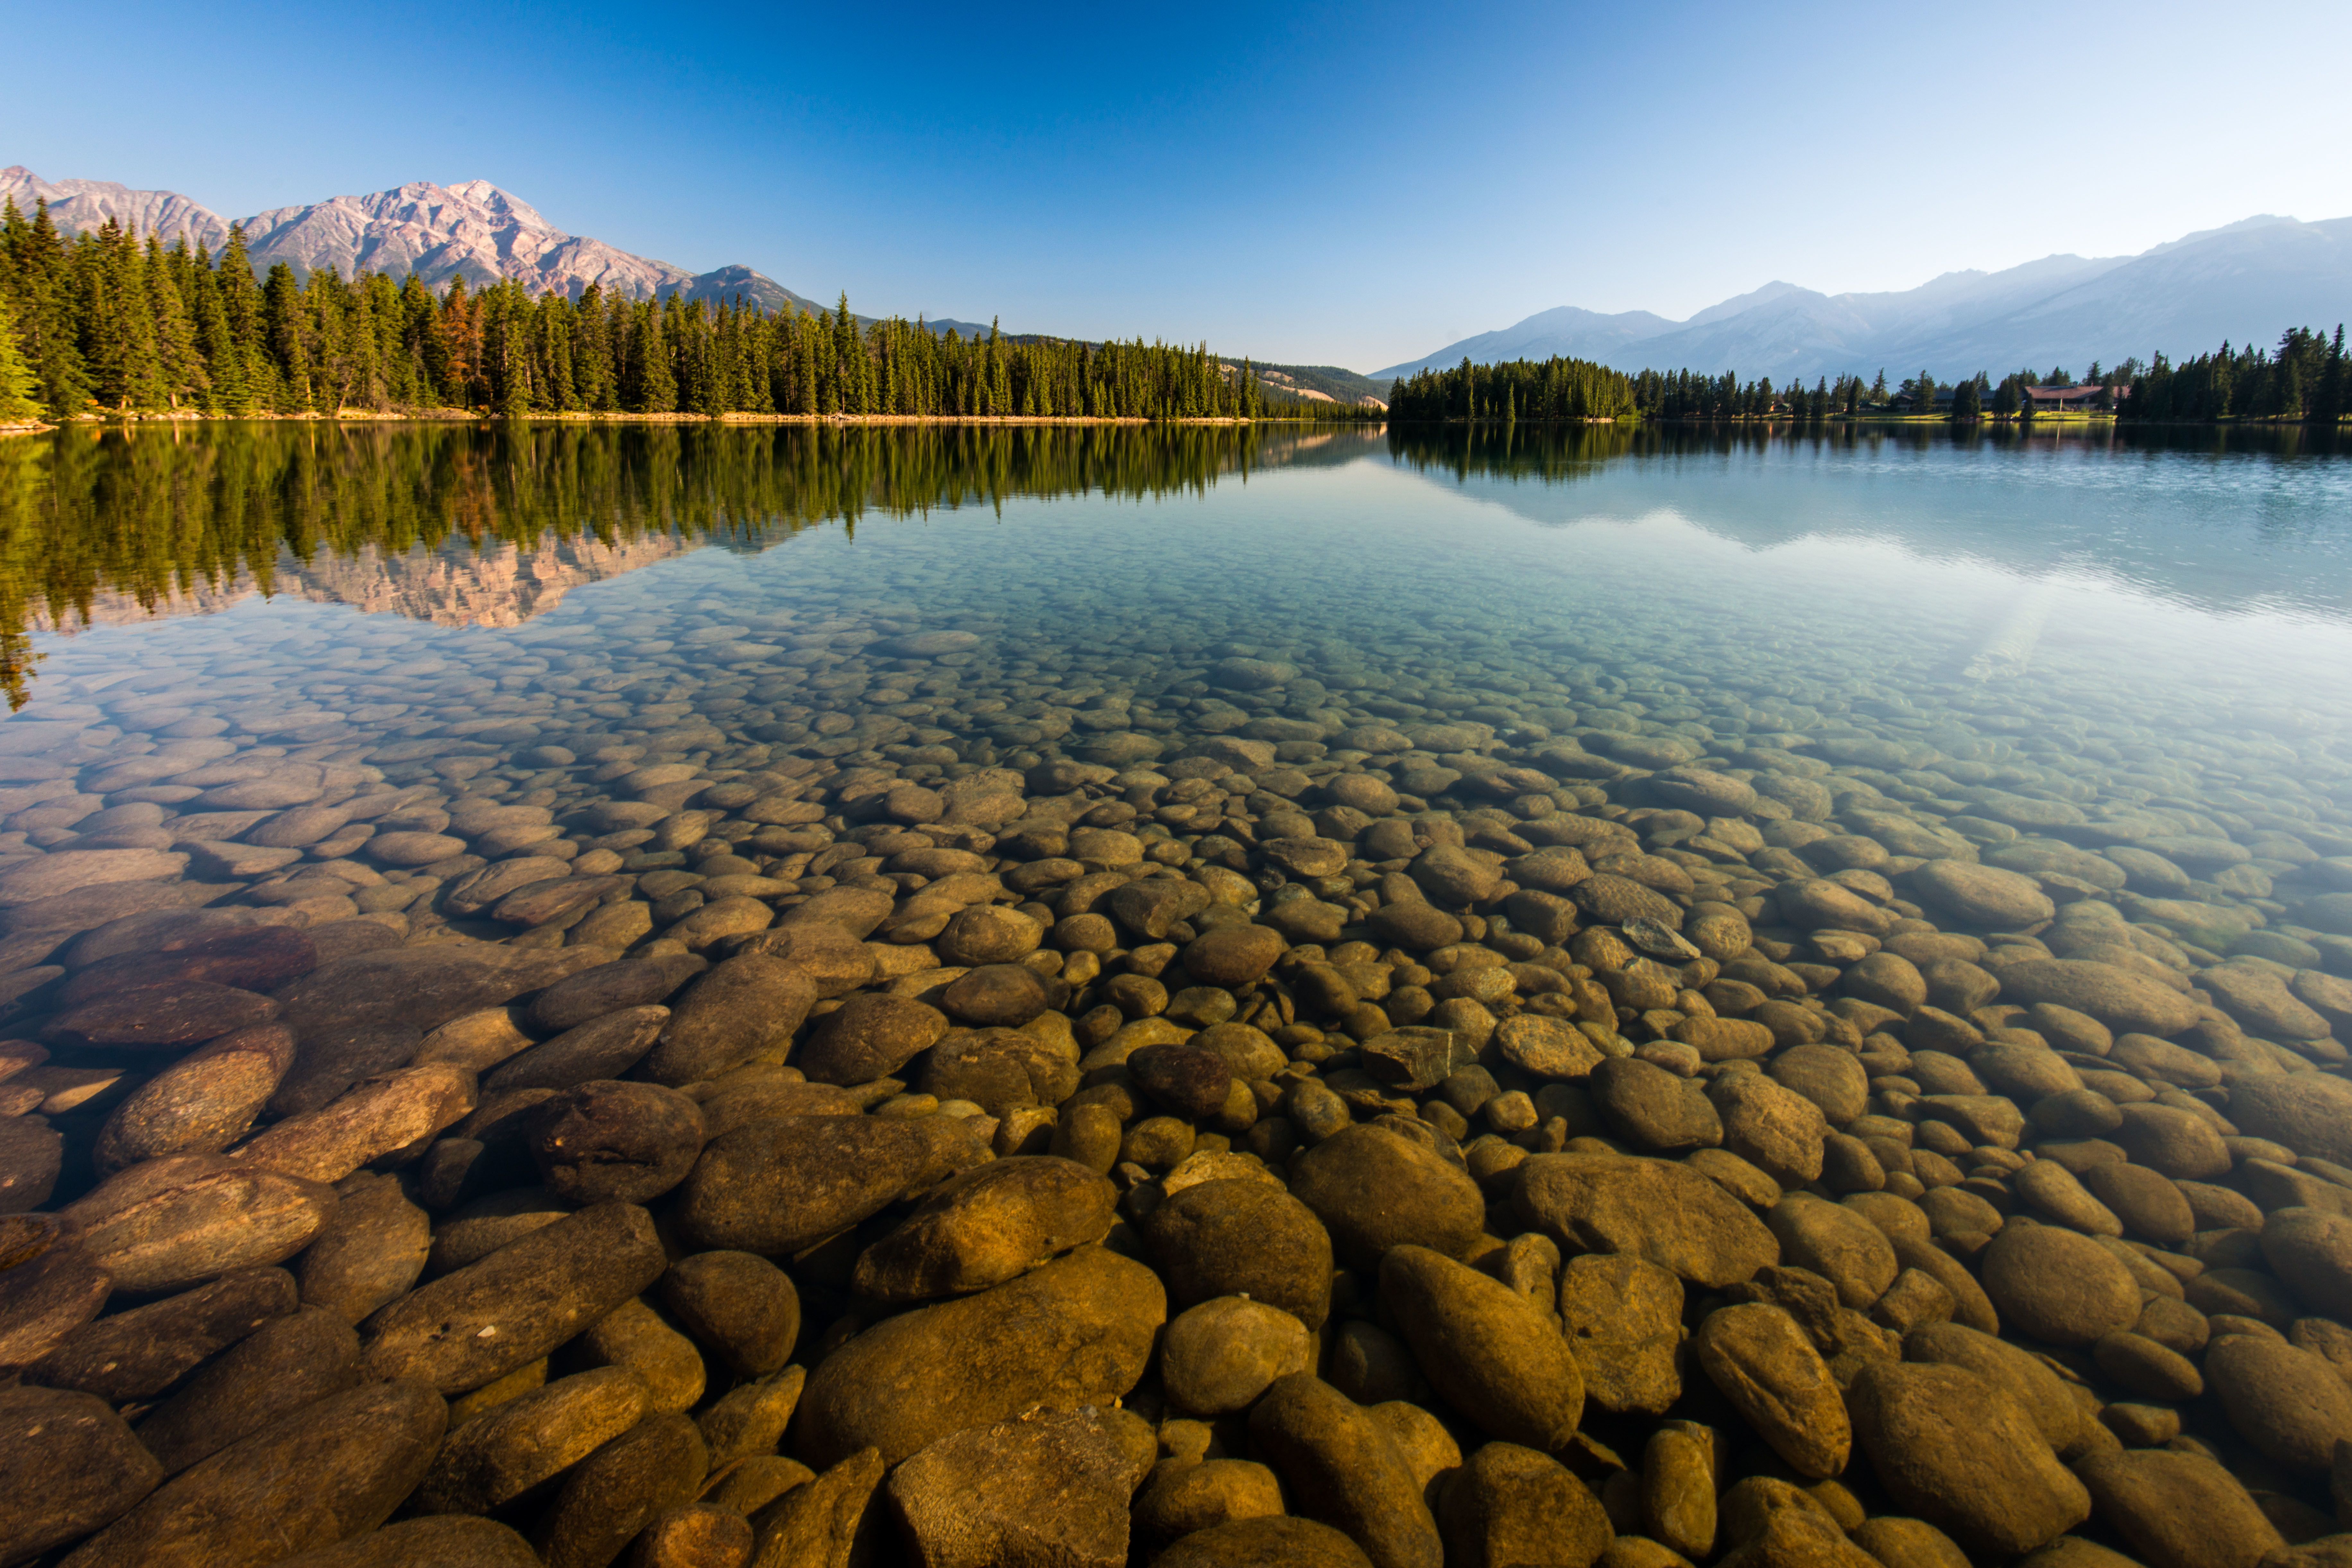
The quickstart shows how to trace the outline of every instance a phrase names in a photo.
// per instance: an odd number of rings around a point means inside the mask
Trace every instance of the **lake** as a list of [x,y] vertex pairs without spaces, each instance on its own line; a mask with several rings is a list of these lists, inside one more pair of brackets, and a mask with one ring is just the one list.
[[[482,424],[84,426],[0,445],[0,1365],[151,1417],[87,1465],[118,1480],[40,1529],[137,1555],[222,1483],[214,1453],[312,1453],[380,1492],[320,1542],[410,1513],[485,1515],[601,1563],[643,1530],[819,1531],[812,1487],[890,1488],[893,1527],[928,1540],[943,1497],[1006,1471],[990,1425],[1046,1404],[1055,1467],[1108,1476],[1122,1398],[1162,1459],[1271,1462],[1293,1512],[1309,1510],[1283,1456],[1323,1441],[1297,1369],[1391,1414],[1400,1454],[1498,1437],[1559,1455],[1629,1532],[1706,1555],[1634,1495],[1664,1416],[1748,1423],[1739,1475],[1845,1476],[1854,1508],[1927,1519],[1980,1555],[2023,1552],[2070,1528],[2148,1554],[2134,1487],[2209,1488],[2216,1530],[2329,1530],[2326,1415],[2288,1415],[2298,1385],[2351,1428],[2352,1118],[2352,459],[2302,431],[1090,427]],[[283,1267],[303,1303],[360,1328],[320,1398],[207,1426],[234,1352],[200,1338],[138,1376],[95,1365],[111,1324]],[[2000,1518],[1866,1412],[1982,1398],[1900,1381],[1909,1362],[1990,1366],[1949,1336],[1984,1330],[2036,1350],[1996,1445],[2020,1445]],[[1783,1405],[1864,1411],[1850,1452],[1670,1352],[1763,1303],[1807,1321]],[[1433,1327],[1470,1275],[1518,1292],[1507,1311],[1582,1334],[1577,1397],[1501,1375]],[[488,1454],[573,1396],[600,1435],[510,1486]],[[870,1396],[974,1334],[1003,1333],[1003,1364],[911,1403]],[[1178,1505],[1171,1471],[1131,1500],[1139,1539],[1172,1540],[1249,1489]],[[1021,1372],[1037,1321],[1092,1336],[1083,1388]],[[786,1463],[803,1470],[672,1519],[730,1461]],[[1241,1394],[1207,1348],[1271,1346]],[[646,1380],[612,1415],[609,1368]],[[2189,1469],[2132,1469],[2168,1444]]]

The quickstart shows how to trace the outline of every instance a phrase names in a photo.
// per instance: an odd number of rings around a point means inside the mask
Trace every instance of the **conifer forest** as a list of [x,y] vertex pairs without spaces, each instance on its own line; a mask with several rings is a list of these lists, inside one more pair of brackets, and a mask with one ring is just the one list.
[[369,272],[347,279],[327,268],[300,279],[282,262],[257,279],[236,232],[218,254],[108,226],[67,238],[40,206],[29,218],[10,204],[0,216],[0,420],[98,413],[193,413],[226,416],[471,410],[514,417],[572,414],[1149,419],[1362,417],[1378,409],[1288,397],[1261,383],[1246,360],[1237,364],[1199,346],[935,332],[919,321],[857,320],[844,299],[835,313],[771,312],[740,303],[618,298],[592,286],[576,297],[532,293],[512,279],[470,289],[460,277],[436,291],[416,278]]

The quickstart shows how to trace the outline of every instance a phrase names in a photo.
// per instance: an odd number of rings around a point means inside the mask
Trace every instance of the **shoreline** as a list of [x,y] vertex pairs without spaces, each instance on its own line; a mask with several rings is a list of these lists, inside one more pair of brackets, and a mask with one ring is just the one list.
[[977,425],[981,426],[1102,426],[1381,424],[1385,419],[1192,416],[1164,418],[1099,416],[865,415],[784,415],[731,412],[713,416],[689,413],[569,412],[506,416],[477,410],[431,409],[389,411],[343,409],[331,416],[318,413],[236,415],[183,411],[79,414],[55,422],[0,426],[0,436],[37,434],[65,426],[119,424],[310,423],[363,424],[432,422],[467,423],[804,425],[867,426]]

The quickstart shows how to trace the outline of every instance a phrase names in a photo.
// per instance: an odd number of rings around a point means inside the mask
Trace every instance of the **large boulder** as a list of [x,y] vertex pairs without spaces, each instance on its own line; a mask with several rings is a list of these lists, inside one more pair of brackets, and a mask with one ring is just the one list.
[[1847,1394],[1855,1440],[1897,1507],[1938,1527],[1970,1552],[1997,1556],[2030,1552],[2083,1521],[2090,1514],[2090,1499],[2082,1483],[2060,1463],[2032,1419],[1999,1387],[1960,1366],[1874,1362],[1861,1369]]
[[1578,1252],[1631,1253],[1673,1271],[1687,1282],[1716,1289],[1746,1280],[1780,1258],[1779,1242],[1751,1211],[1710,1179],[1680,1163],[1611,1154],[1566,1153],[1535,1156],[1521,1163],[1513,1203],[1522,1219]]
[[1119,1399],[1139,1381],[1166,1314],[1166,1293],[1150,1268],[1099,1247],[1087,1247],[985,1291],[887,1318],[853,1337],[817,1364],[809,1378],[795,1428],[795,1452],[811,1466],[828,1466],[870,1446],[893,1465],[952,1432],[1003,1421],[1037,1405],[1067,1411]]
[[1548,1451],[1561,1447],[1576,1430],[1585,1400],[1582,1376],[1566,1342],[1549,1318],[1512,1288],[1442,1253],[1415,1246],[1399,1246],[1382,1257],[1379,1276],[1382,1300],[1394,1313],[1421,1368],[1440,1394],[1494,1436]]
[[446,1428],[446,1405],[429,1384],[401,1380],[368,1384],[308,1405],[189,1468],[80,1547],[68,1560],[77,1568],[256,1568],[362,1533],[381,1524],[422,1480]]
[[1280,1476],[1294,1508],[1306,1517],[1328,1524],[1353,1540],[1376,1568],[1443,1568],[1444,1549],[1419,1479],[1400,1446],[1379,1419],[1335,1388],[1307,1373],[1278,1380],[1250,1413],[1249,1428],[1253,1449]]
[[1322,1328],[1329,1310],[1333,1253],[1329,1234],[1310,1208],[1269,1182],[1230,1178],[1197,1184],[1176,1191],[1144,1217],[1141,1226],[1172,1303],[1180,1309],[1219,1297],[1246,1296],[1290,1313],[1312,1331]]
[[859,1293],[885,1302],[906,1302],[988,1289],[1077,1246],[1100,1241],[1108,1232],[1116,1214],[1117,1192],[1109,1181],[1076,1162],[1047,1155],[1013,1157],[983,1163],[939,1185],[900,1226],[868,1247],[858,1260],[853,1280]]
[[164,1468],[106,1401],[91,1394],[20,1385],[0,1389],[0,1473],[8,1477],[9,1504],[0,1511],[0,1562],[20,1563],[114,1521],[162,1481]]
[[1099,1412],[1034,1413],[1021,1418],[957,1432],[932,1443],[897,1468],[886,1489],[925,1568],[1123,1568],[1128,1559],[1129,1499],[1148,1465],[1148,1457],[1130,1452]]
[[2119,1033],[2132,1031],[2167,1037],[2183,1032],[2198,1021],[2197,1006],[2188,997],[2156,980],[2117,966],[2091,960],[2032,958],[2002,963],[1995,969],[2005,999],[2025,1005],[2050,1004],[2086,1014]]
[[1844,1469],[1850,1449],[1851,1429],[1840,1389],[1806,1331],[1779,1306],[1755,1302],[1717,1309],[1704,1320],[1694,1336],[1699,1362],[1717,1388],[1759,1436],[1800,1474],[1815,1479],[1833,1478]]
[[568,1215],[415,1290],[370,1320],[362,1359],[362,1376],[375,1379],[411,1378],[451,1394],[475,1389],[544,1356],[655,1282],[668,1263],[650,1215],[635,1205],[610,1202]]
[[1373,1124],[1359,1124],[1343,1129],[1309,1150],[1292,1169],[1291,1193],[1315,1212],[1328,1230],[1341,1264],[1371,1270],[1388,1247],[1402,1245],[1422,1246],[1454,1258],[1465,1253],[1484,1230],[1485,1200],[1467,1173],[1428,1144]]
[[2242,1078],[2231,1086],[2229,1114],[2242,1133],[2281,1142],[2299,1154],[2352,1165],[2352,1082],[2326,1073],[2306,1072]]
[[866,1219],[903,1196],[924,1191],[952,1172],[976,1163],[987,1154],[971,1128],[959,1119],[940,1116],[901,1121],[858,1116],[796,1115],[761,1119],[717,1138],[707,1146],[679,1190],[675,1215],[683,1236],[698,1246],[786,1257]]

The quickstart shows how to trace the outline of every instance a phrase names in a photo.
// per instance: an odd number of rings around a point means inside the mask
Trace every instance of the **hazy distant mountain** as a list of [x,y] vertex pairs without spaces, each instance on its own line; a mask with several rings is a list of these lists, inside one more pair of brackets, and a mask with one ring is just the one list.
[[[479,179],[449,187],[417,181],[391,190],[271,210],[241,220],[257,272],[282,260],[302,278],[325,266],[349,276],[361,269],[417,274],[437,289],[457,275],[477,287],[505,277],[519,279],[534,291],[555,290],[575,298],[592,284],[635,300],[682,292],[690,300],[744,298],[767,309],[824,308],[740,264],[698,274],[557,229],[527,203]],[[110,217],[163,233],[167,242],[182,235],[216,249],[227,237],[229,223],[184,195],[92,181],[46,182],[19,166],[0,170],[0,194],[28,212],[37,197],[48,199],[53,219],[68,233],[99,227]]]
[[1459,363],[1567,355],[1595,360],[1626,371],[1685,368],[1787,382],[1885,369],[1895,379],[1925,368],[1944,377],[2025,368],[2084,370],[2091,361],[2201,353],[2223,342],[2271,343],[2289,326],[2328,327],[2352,317],[2352,218],[2306,224],[2289,217],[2261,216],[2157,247],[2138,257],[2095,258],[2059,254],[1998,272],[1953,271],[1910,290],[1829,296],[1779,280],[1675,322],[1642,311],[1608,315],[1561,307],[1374,374],[1383,379]]
[[[2269,347],[2291,326],[2329,329],[2352,317],[2352,217],[2312,223],[2264,217],[2203,233],[2157,248],[1995,315],[1915,336],[1893,361],[1898,366],[1983,364],[1998,376],[2003,366],[2063,364],[2077,371],[2095,356],[2113,363],[2122,353],[2146,359],[2158,349],[2178,357],[2215,349],[2223,342]],[[2040,344],[2039,353],[2019,353],[2020,344]]]
[[1675,327],[1675,322],[1643,310],[1605,315],[1572,307],[1558,307],[1527,318],[1511,327],[1463,340],[1423,358],[1373,373],[1374,380],[1410,375],[1423,368],[1443,369],[1458,363],[1465,357],[1478,363],[1563,356],[1612,363],[1616,351]]

